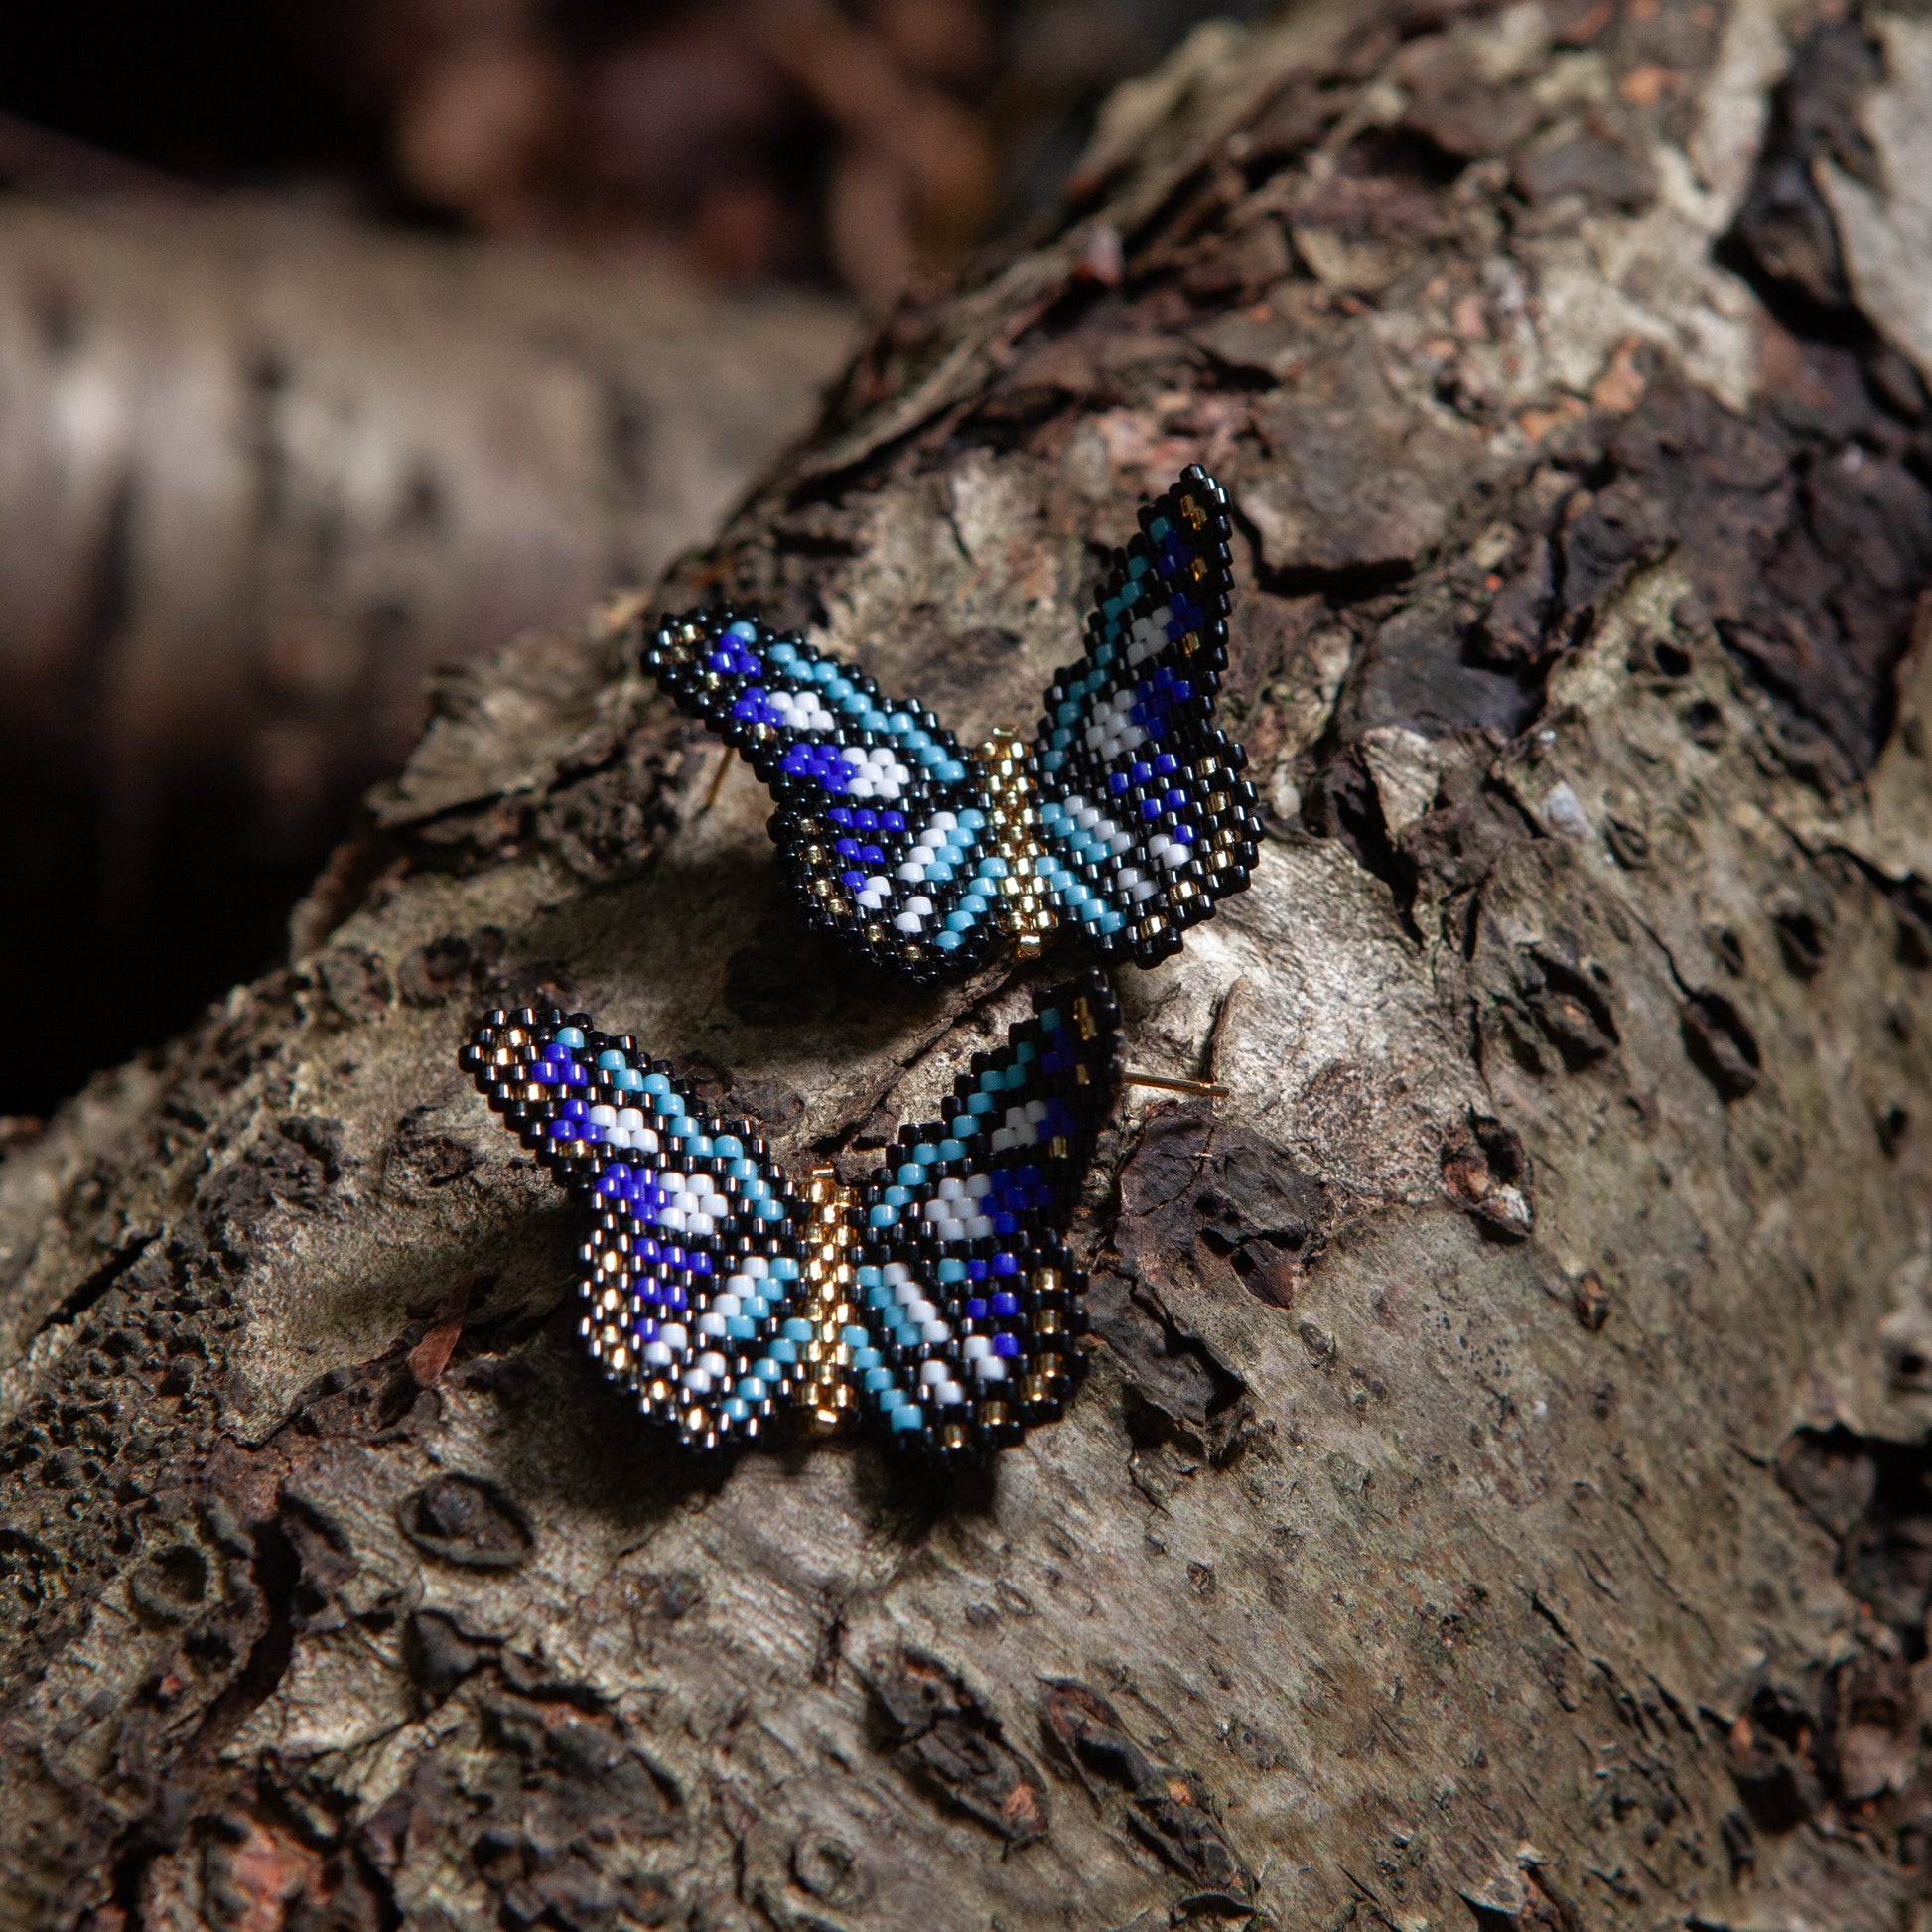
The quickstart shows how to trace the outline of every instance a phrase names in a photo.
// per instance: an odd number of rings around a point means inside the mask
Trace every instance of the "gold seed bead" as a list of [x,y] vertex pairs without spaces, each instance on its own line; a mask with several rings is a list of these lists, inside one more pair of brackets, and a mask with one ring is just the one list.
[[806,1343],[800,1383],[803,1405],[817,1427],[836,1427],[855,1406],[850,1379],[850,1352],[840,1337],[842,1328],[851,1321],[849,1249],[853,1197],[828,1165],[813,1169],[804,1191],[814,1238],[807,1255],[803,1318],[811,1324],[816,1338]]
[[1014,938],[1020,958],[1036,957],[1042,948],[1042,938],[1056,926],[1057,918],[1046,898],[1041,869],[1046,853],[1030,830],[1037,823],[1024,746],[1014,733],[1001,730],[988,739],[974,755],[987,782],[989,827],[995,852],[1007,863],[1007,877],[997,883],[996,913],[1001,928]]

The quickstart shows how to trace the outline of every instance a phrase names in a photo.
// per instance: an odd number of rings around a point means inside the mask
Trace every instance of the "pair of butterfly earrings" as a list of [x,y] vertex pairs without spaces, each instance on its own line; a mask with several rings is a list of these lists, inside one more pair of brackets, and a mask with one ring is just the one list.
[[[1083,1371],[1084,1278],[1063,1236],[1120,1080],[1118,1011],[1104,971],[1093,968],[1044,994],[998,1053],[974,1055],[945,1118],[901,1129],[897,1149],[864,1188],[847,1188],[827,1166],[794,1182],[746,1125],[702,1113],[667,1063],[640,1057],[634,1038],[597,1033],[587,1017],[534,1009],[490,1012],[460,1054],[481,1092],[591,1218],[580,1256],[581,1332],[604,1371],[692,1447],[754,1440],[785,1413],[829,1429],[860,1416],[895,1444],[948,1463],[974,1460],[1061,1414]],[[730,610],[691,613],[661,624],[646,661],[673,701],[745,756],[778,806],[768,826],[807,921],[876,969],[919,985],[966,977],[1006,951],[1031,960],[1063,928],[1103,963],[1155,964],[1250,878],[1261,829],[1241,751],[1214,723],[1232,587],[1226,493],[1197,465],[1140,512],[1140,530],[1106,576],[1081,659],[1055,676],[1034,742],[1002,730],[969,755],[927,710],[888,698],[852,667]]]

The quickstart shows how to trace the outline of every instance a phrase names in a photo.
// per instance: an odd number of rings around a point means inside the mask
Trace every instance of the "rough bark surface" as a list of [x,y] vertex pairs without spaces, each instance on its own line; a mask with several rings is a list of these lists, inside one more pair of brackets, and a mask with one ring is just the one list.
[[[710,534],[775,453],[803,433],[857,333],[844,304],[803,294],[731,299],[668,264],[588,261],[550,251],[395,238],[280,208],[59,205],[0,202],[0,895],[41,939],[0,957],[0,999],[105,1035],[123,1053],[180,1026],[223,980],[274,960],[278,909],[299,894],[368,783],[397,769],[424,725],[423,682],[438,666],[492,654],[528,625],[569,620],[621,583],[651,580],[682,548]],[[0,1113],[41,1110],[109,1054],[76,1065],[60,1040],[16,1035],[0,1043]],[[151,955],[136,985],[116,963],[132,947]]]
[[804,943],[776,894],[759,793],[637,678],[637,605],[454,682],[409,769],[305,908],[292,967],[236,994],[190,1039],[93,1087],[0,1173],[5,1271],[3,1920],[45,1926],[1144,1926],[1185,1917],[1311,1927],[1892,1926],[1924,1922],[1932,1818],[1924,1624],[1932,1579],[1932,1144],[1924,1120],[1932,1022],[1932,639],[1913,631],[1932,553],[1922,323],[1932,291],[1917,149],[1932,118],[1932,41],[1918,19],[1527,0],[1504,11],[1379,19],[1311,10],[1276,33],[1206,35],[1112,108],[1061,228],[882,337],[823,431],[664,592],[755,596],[972,732],[1030,718],[1138,494],[1198,456],[1230,482],[1244,529],[1230,708],[1276,818],[1254,886],[1157,974],[1124,976],[1135,1063],[1224,1081],[1217,1106],[1130,1100],[1107,1144],[1078,1236],[1094,1269],[1095,1371],[1070,1416],[981,1478],[928,1488],[862,1448],[772,1450],[699,1467],[640,1435],[574,1346],[567,1216],[469,1092],[452,1056],[473,1006],[549,987],[671,1054],[798,1159],[879,1145],[1020,1005],[1018,978],[910,1001],[859,982]]

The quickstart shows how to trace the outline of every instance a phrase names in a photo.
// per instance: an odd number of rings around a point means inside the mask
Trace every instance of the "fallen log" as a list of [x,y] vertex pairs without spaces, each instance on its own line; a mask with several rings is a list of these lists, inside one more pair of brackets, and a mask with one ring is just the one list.
[[[1917,199],[1932,42],[1913,19],[1530,1],[1495,13],[1309,12],[1265,33],[1208,32],[1113,104],[1057,226],[892,324],[852,370],[823,429],[660,587],[443,685],[429,734],[303,909],[296,955],[164,1053],[101,1080],[1,1168],[5,1917],[45,1925],[1100,1925],[1202,1919],[1330,1927],[1909,1924],[1922,1915],[1932,1775],[1920,1743],[1929,1564],[1928,782],[1926,251]],[[869,1161],[1025,1003],[1031,971],[912,997],[860,980],[808,942],[777,889],[759,786],[674,716],[637,667],[647,613],[717,593],[759,605],[975,735],[1031,720],[1139,494],[1197,458],[1229,484],[1241,523],[1228,712],[1272,819],[1253,885],[1158,971],[1120,975],[1134,1061],[1226,1088],[1214,1103],[1138,1092],[1114,1118],[1075,1236],[1092,1274],[1092,1370],[1069,1415],[977,1476],[924,1480],[868,1444],[777,1444],[715,1466],[673,1453],[597,1381],[574,1335],[571,1218],[478,1101],[454,1056],[477,1008],[554,997],[635,1035],[793,1161]]]

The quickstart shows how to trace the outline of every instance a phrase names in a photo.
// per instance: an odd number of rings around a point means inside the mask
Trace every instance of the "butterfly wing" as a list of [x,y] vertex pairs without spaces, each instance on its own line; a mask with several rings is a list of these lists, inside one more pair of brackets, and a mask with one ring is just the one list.
[[648,666],[677,705],[741,752],[777,802],[769,827],[791,886],[812,922],[875,963],[919,982],[962,976],[982,965],[1001,945],[996,911],[1005,868],[994,847],[987,796],[976,764],[927,711],[882,697],[874,680],[791,635],[774,634],[760,621],[718,609],[664,621],[647,655]]
[[1041,842],[1048,854],[1043,871],[1061,908],[1105,957],[1151,965],[1178,948],[1184,928],[1210,915],[1219,899],[1247,887],[1262,831],[1253,786],[1241,775],[1245,754],[1215,724],[1215,696],[1226,664],[1227,617],[1231,596],[1230,527],[1224,490],[1198,466],[1189,466],[1171,490],[1140,510],[1141,531],[1117,559],[1090,617],[1087,651],[1051,684],[1035,752],[1041,778]]
[[883,1170],[859,1198],[858,1321],[844,1334],[862,1402],[895,1441],[946,1459],[969,1459],[1017,1441],[1027,1428],[1057,1419],[1083,1373],[1084,1278],[1062,1241],[1117,1085],[1118,1013],[1107,980],[1096,971],[1039,997],[1034,1017],[1012,1028],[1004,1050],[976,1058],[957,1082],[949,1118],[902,1130],[896,1166]]
[[743,1125],[704,1115],[664,1062],[641,1059],[631,1038],[598,1034],[584,1016],[525,1009],[490,1012],[459,1056],[484,1097],[591,1217],[580,1259],[581,1333],[607,1375],[634,1393],[642,1414],[675,1428],[685,1443],[704,1448],[755,1437],[803,1387],[810,1328],[801,1318],[805,1208],[759,1141]]

